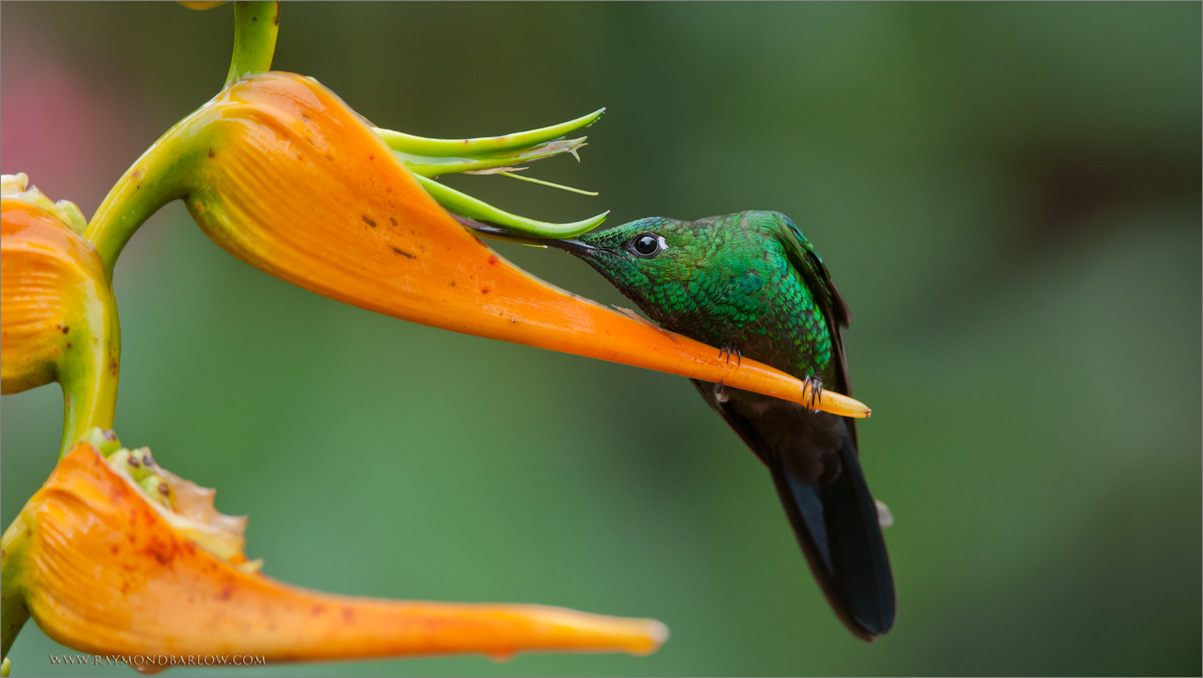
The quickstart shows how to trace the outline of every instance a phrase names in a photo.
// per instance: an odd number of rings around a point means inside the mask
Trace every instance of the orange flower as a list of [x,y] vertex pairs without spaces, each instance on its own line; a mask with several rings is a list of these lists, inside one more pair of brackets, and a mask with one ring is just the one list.
[[[241,79],[166,134],[131,170],[101,207],[87,232],[110,267],[142,216],[128,206],[142,203],[147,214],[168,200],[182,197],[199,226],[218,244],[247,263],[298,286],[359,307],[435,327],[663,371],[806,403],[810,390],[797,379],[748,359],[739,364],[723,358],[718,349],[665,331],[544,283],[510,264],[477,239],[431,198],[380,137],[335,95],[310,78],[284,73],[265,73]],[[868,409],[856,401],[824,389],[819,408],[850,416],[868,416]]]
[[660,622],[599,616],[557,608],[528,605],[486,605],[393,601],[324,594],[285,585],[262,575],[241,553],[245,520],[217,514],[212,505],[213,494],[158,467],[147,450],[121,450],[110,432],[110,441],[96,434],[78,444],[59,464],[40,491],[30,501],[4,539],[5,558],[16,558],[15,575],[4,582],[6,597],[22,596],[29,613],[50,638],[79,651],[110,656],[250,655],[272,661],[325,660],[476,652],[502,658],[526,650],[652,653],[667,636]]
[[118,322],[114,302],[102,262],[92,245],[80,235],[85,223],[76,206],[64,200],[55,205],[35,188],[29,189],[26,175],[4,176],[0,208],[0,358],[3,394],[15,393],[57,380],[63,385],[67,413],[64,434],[68,445],[91,426],[112,424],[120,349]]

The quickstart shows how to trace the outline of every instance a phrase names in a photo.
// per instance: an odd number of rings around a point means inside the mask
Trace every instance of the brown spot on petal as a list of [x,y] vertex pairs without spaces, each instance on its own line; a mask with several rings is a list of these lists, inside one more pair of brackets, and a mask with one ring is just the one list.
[[399,255],[406,257],[410,259],[416,259],[416,255],[413,254],[398,248],[394,246],[390,246],[393,252]]
[[146,554],[155,558],[160,565],[166,566],[170,564],[174,556],[173,550],[170,545],[164,543],[157,538],[153,538],[151,542],[145,550]]
[[365,215],[361,215],[361,217],[365,223],[374,228],[377,226],[376,222]]

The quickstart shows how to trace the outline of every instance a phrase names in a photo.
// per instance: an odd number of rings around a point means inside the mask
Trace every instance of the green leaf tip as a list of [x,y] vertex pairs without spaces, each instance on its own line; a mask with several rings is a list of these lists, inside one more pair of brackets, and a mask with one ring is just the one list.
[[498,136],[461,139],[448,139],[428,138],[385,129],[375,128],[376,133],[395,151],[417,156],[435,157],[478,158],[483,155],[490,155],[526,149],[559,139],[595,123],[604,113],[606,109],[602,108],[587,115],[559,124],[527,131]]
[[553,239],[570,238],[592,230],[604,222],[609,215],[609,211],[584,220],[567,223],[551,223],[534,220],[509,213],[428,178],[416,175],[419,182],[436,201],[449,211],[460,216],[505,227],[514,233],[535,238],[548,238]]

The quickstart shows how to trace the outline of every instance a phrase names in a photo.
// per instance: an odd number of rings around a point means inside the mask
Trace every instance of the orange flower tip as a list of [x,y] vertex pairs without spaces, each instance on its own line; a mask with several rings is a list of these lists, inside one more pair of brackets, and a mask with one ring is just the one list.
[[820,395],[819,409],[830,413],[853,418],[868,418],[872,415],[870,408],[854,398],[829,390],[823,390]]
[[664,624],[655,620],[646,620],[644,634],[648,642],[645,647],[632,649],[632,654],[643,656],[649,655],[655,652],[669,639],[670,633],[669,628]]

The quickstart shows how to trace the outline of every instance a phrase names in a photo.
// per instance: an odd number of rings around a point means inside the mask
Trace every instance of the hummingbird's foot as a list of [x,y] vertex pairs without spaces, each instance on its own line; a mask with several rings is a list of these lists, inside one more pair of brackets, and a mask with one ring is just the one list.
[[884,529],[894,525],[894,518],[888,506],[884,502],[875,499],[875,505],[878,517],[879,526]]
[[728,365],[733,355],[734,355],[739,366],[742,366],[742,354],[739,348],[732,342],[725,342],[720,349],[720,358],[725,358]]
[[714,391],[713,391],[715,399],[718,403],[727,403],[729,396],[724,386],[724,382],[720,380],[720,382],[714,384]]
[[807,399],[806,407],[814,411],[819,411],[819,403],[821,402],[822,386],[822,381],[817,377],[806,376],[803,380],[803,384],[809,387],[809,393]]

